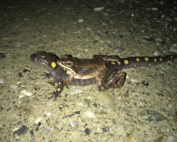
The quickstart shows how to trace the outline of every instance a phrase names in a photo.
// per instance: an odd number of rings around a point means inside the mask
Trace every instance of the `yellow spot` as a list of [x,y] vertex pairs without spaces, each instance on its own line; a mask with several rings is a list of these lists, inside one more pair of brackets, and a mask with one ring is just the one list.
[[64,71],[67,69],[63,68]]
[[149,58],[147,57],[144,58],[145,61],[149,61]]
[[124,64],[128,65],[126,64],[128,64],[128,60],[124,60]]
[[161,58],[159,58],[159,61],[163,61],[163,59]]
[[51,63],[52,68],[55,68],[56,67],[56,63],[54,62]]
[[121,62],[119,61],[117,61],[118,65],[121,65]]
[[138,65],[134,64],[134,68],[135,67]]
[[157,60],[158,59],[154,58],[154,62],[157,62]]
[[57,87],[57,91],[60,91],[62,89],[58,88]]
[[58,82],[59,86],[61,83],[62,82]]
[[45,58],[45,56],[42,56],[42,58]]
[[136,58],[136,61],[139,62],[141,60],[138,58]]
[[173,56],[170,56],[170,59],[173,59]]
[[69,71],[66,72],[68,76],[69,75],[72,73]]
[[115,62],[111,62],[111,64],[115,65]]

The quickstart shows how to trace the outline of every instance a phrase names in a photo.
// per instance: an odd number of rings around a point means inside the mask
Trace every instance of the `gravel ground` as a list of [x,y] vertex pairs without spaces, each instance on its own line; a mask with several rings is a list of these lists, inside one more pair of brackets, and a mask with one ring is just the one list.
[[123,57],[144,56],[153,56],[158,55],[165,56],[177,51],[177,2],[166,0],[150,0],[146,2],[142,0],[53,0],[27,0],[24,2],[3,0],[0,6],[0,73],[0,141],[5,142],[51,142],[55,141],[60,142],[163,142],[177,142],[177,70],[176,61],[151,67],[145,67],[130,69],[123,69],[127,74],[127,78],[124,86],[119,89],[110,89],[104,92],[98,92],[96,84],[84,87],[72,86],[63,90],[61,97],[56,100],[48,99],[50,93],[56,90],[54,86],[49,83],[54,80],[45,79],[40,75],[46,71],[36,66],[31,63],[29,58],[32,53],[41,50],[54,53],[60,57],[64,54],[71,54],[76,57],[83,58],[92,58],[93,54],[108,54],[119,55],[122,59]]

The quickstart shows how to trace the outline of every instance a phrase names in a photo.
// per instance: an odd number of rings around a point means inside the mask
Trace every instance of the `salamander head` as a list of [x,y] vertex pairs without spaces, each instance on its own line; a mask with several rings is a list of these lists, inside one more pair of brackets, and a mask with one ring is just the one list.
[[59,58],[55,55],[51,53],[48,53],[44,51],[39,51],[35,53],[30,56],[30,58],[31,62],[38,66],[42,67],[43,68],[44,68],[50,72],[50,71],[55,70],[58,66],[56,63],[56,62],[58,59]]

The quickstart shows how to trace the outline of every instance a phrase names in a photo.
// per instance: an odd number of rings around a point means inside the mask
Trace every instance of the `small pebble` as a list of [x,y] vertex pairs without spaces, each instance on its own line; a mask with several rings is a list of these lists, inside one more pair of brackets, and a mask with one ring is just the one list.
[[104,7],[98,7],[93,9],[95,10],[93,11],[100,11],[104,9]]
[[104,127],[106,128],[102,128],[103,132],[109,132],[109,127]]
[[26,69],[25,70],[24,68],[23,73],[30,72],[30,70]]
[[30,19],[24,18],[24,21],[28,21]]
[[75,121],[71,120],[70,119],[70,123],[69,121],[71,127],[75,127],[77,125]]
[[69,7],[65,7],[65,10],[70,10],[73,9]]
[[0,83],[1,85],[4,81],[4,79],[0,79]]
[[84,20],[82,19],[78,19],[79,24],[80,23],[84,22]]
[[153,11],[157,11],[158,9],[159,8],[154,8],[156,7],[152,8]]
[[49,112],[45,115],[50,116],[51,116],[51,113]]
[[96,116],[90,111],[88,111],[84,113],[86,114],[86,115],[91,118],[94,118]]
[[170,49],[170,53],[171,52],[177,53],[177,48],[173,47],[171,47]]
[[19,98],[23,98],[25,96],[23,95],[19,95]]
[[45,132],[47,133],[45,134],[49,134],[51,131],[48,129],[42,126],[40,129]]
[[154,53],[154,56],[158,56],[159,54],[158,50],[157,52],[156,50]]
[[35,122],[37,125],[41,120],[40,116],[39,118],[36,119]]
[[15,89],[18,87],[15,85],[10,85],[10,88]]
[[31,96],[32,94],[33,93],[26,91],[28,90],[21,90],[20,93],[26,95],[27,96]]
[[86,30],[93,30],[90,28],[86,28]]
[[90,135],[91,131],[88,127],[87,129],[86,127],[85,132],[87,135]]
[[161,19],[164,19],[165,17],[165,15],[161,15]]
[[14,135],[17,134],[19,136],[25,134],[29,128],[25,126],[23,126],[17,130],[13,133]]

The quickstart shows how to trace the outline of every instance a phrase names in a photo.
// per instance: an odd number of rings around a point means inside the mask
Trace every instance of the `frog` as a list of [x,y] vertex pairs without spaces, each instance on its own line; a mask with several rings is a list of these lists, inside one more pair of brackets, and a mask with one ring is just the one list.
[[119,61],[119,57],[115,55],[109,55],[111,56],[105,55],[94,55],[92,59],[81,59],[74,57],[71,56],[67,54],[57,61],[58,65],[60,65],[63,69],[67,70],[67,74],[69,75],[65,81],[64,80],[64,85],[67,86],[71,84],[74,78],[75,79],[86,79],[95,78],[98,88],[99,91],[104,91],[109,89],[110,88],[119,88],[123,86],[126,74],[127,73],[123,72],[116,73],[110,77],[108,79],[108,69],[106,65],[106,61],[107,63],[111,62],[115,62]]

